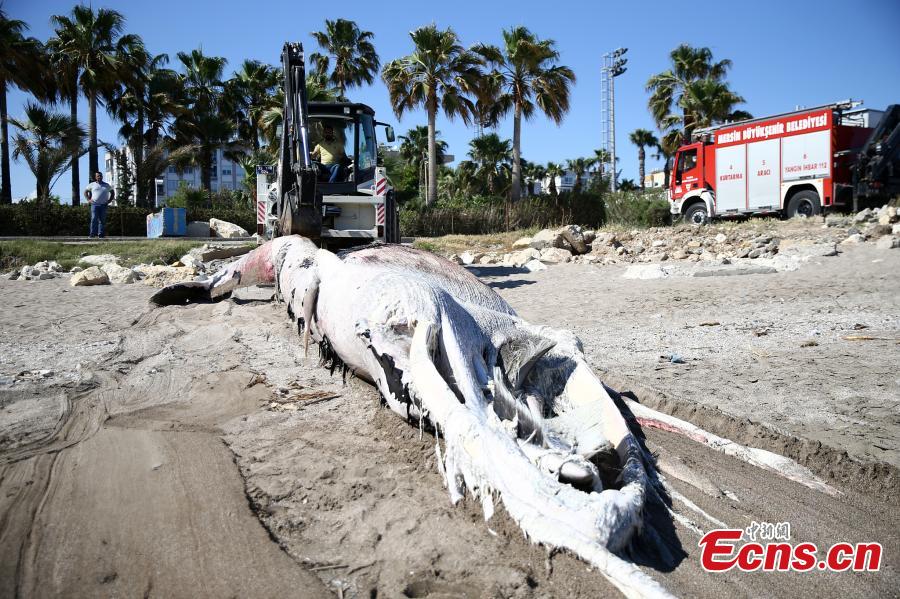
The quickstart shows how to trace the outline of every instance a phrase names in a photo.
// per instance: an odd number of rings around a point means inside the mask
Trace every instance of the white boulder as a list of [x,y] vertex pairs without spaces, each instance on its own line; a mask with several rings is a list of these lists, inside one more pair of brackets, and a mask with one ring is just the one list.
[[564,238],[559,231],[555,231],[548,229],[543,229],[533,236],[530,243],[531,248],[541,250],[550,247],[562,247]]
[[535,272],[547,269],[547,266],[541,261],[536,259],[532,259],[523,265],[523,269],[524,268],[530,272]]
[[569,262],[572,258],[572,252],[561,248],[547,248],[541,251],[539,259],[543,262],[548,263],[562,263]]
[[185,266],[200,271],[205,270],[205,266],[204,262],[197,257],[193,253],[188,253],[181,257],[179,261]]
[[209,222],[210,228],[217,237],[228,238],[234,238],[249,237],[250,233],[238,225],[214,218],[211,218]]
[[92,266],[73,275],[70,280],[70,286],[82,286],[103,285],[110,284],[110,280],[107,274],[98,266]]
[[459,257],[463,265],[471,265],[476,263],[483,255],[479,253],[474,253],[467,251],[462,253]]
[[135,272],[130,268],[124,267],[114,263],[112,264],[106,264],[100,267],[100,268],[108,277],[110,283],[117,284],[132,284],[135,280]]
[[540,252],[533,248],[526,248],[528,249],[521,250],[508,255],[508,258],[503,261],[510,266],[521,267],[528,262],[534,259],[539,259],[540,255]]

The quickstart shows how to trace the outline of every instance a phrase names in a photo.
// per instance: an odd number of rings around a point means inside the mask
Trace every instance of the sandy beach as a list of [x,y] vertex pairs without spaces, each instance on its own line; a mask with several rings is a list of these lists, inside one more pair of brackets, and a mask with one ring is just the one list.
[[[487,523],[476,501],[452,506],[435,465],[434,438],[382,408],[374,388],[319,367],[314,347],[308,356],[270,288],[251,288],[222,303],[151,310],[147,302],[154,289],[141,285],[73,288],[65,280],[0,282],[0,489],[0,596],[383,597],[593,597],[617,593],[604,578],[575,557],[530,544],[501,508]],[[645,428],[647,443],[677,491],[718,521],[741,528],[753,521],[791,522],[792,538],[827,546],[839,541],[878,541],[885,549],[880,573],[705,573],[697,557],[698,530],[716,525],[676,503],[693,526],[650,515],[673,549],[668,557],[646,552],[638,539],[628,556],[675,595],[692,596],[889,596],[900,586],[900,519],[897,497],[900,460],[900,343],[900,252],[861,247],[808,263],[792,273],[637,281],[622,279],[624,266],[559,265],[537,273],[495,266],[474,269],[528,320],[576,330],[592,364],[611,387],[720,435],[793,458],[839,492],[832,496],[803,486],[669,432]]]

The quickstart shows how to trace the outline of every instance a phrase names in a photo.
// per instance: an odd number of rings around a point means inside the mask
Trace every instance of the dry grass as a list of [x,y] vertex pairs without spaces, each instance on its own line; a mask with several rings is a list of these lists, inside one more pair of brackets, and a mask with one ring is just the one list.
[[414,246],[421,249],[444,255],[459,254],[466,251],[483,253],[485,252],[504,253],[512,250],[512,244],[517,240],[523,237],[530,237],[538,231],[537,227],[515,231],[478,235],[447,235],[439,237],[423,237],[415,239]]

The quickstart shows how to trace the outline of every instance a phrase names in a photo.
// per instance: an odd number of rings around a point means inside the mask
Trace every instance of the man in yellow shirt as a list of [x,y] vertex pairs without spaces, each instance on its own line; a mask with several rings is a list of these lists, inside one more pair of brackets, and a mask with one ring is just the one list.
[[343,143],[335,136],[334,129],[331,125],[325,124],[323,130],[323,139],[314,148],[311,153],[311,158],[321,163],[330,172],[329,183],[333,183],[337,178],[342,162],[345,158],[344,147]]

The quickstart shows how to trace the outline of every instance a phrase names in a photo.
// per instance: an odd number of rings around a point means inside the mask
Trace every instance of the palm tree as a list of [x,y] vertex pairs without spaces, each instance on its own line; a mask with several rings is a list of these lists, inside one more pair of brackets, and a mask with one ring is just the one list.
[[555,202],[558,206],[558,190],[556,186],[556,181],[557,177],[562,177],[565,173],[565,169],[560,165],[549,161],[544,172],[549,179],[549,183],[548,190],[550,194],[554,199]]
[[688,93],[683,96],[682,103],[686,112],[692,115],[695,128],[708,127],[718,123],[752,118],[750,114],[742,110],[735,110],[736,105],[742,103],[744,99],[731,91],[727,84],[723,82],[705,78],[690,84],[687,89]]
[[501,191],[500,187],[508,178],[512,156],[512,149],[510,140],[503,140],[495,133],[490,133],[475,138],[470,141],[468,154],[478,166],[477,175],[482,181],[486,181],[488,195],[495,195]]
[[[428,146],[428,126],[421,125],[411,128],[405,136],[398,136],[402,141],[399,149],[400,157],[408,164],[414,167],[419,176],[419,183],[420,189],[425,183],[424,168],[427,164]],[[443,164],[448,147],[445,141],[436,139],[437,159],[438,165]],[[436,138],[440,136],[440,131],[435,131]]]
[[256,183],[257,179],[256,170],[256,165],[263,165],[275,163],[277,159],[274,153],[265,148],[258,149],[240,156],[238,161],[245,174],[243,181],[244,188],[247,193],[253,197],[256,193]]
[[234,124],[223,111],[224,84],[222,80],[227,61],[224,57],[207,56],[198,48],[189,53],[179,52],[178,57],[184,70],[180,77],[186,99],[187,110],[177,118],[174,125],[176,146],[185,151],[179,166],[193,165],[200,168],[202,189],[211,191],[213,157],[219,147],[226,146],[229,153],[236,155],[238,151],[237,144],[233,143],[235,128]]
[[[73,121],[78,122],[78,100],[80,94],[78,80],[78,69],[76,64],[67,56],[54,50],[54,43],[58,40],[54,38],[47,42],[48,60],[54,75],[53,80],[59,97],[68,102],[70,109],[70,117]],[[72,205],[80,205],[81,188],[80,183],[79,154],[73,153],[70,162],[71,187]]]
[[123,49],[119,61],[119,81],[107,100],[107,110],[121,125],[119,134],[130,148],[134,163],[134,178],[137,189],[136,205],[152,206],[155,199],[155,183],[143,173],[145,156],[159,141],[160,130],[166,127],[169,120],[180,107],[174,101],[181,89],[173,89],[174,72],[162,67],[170,60],[166,54],[152,55],[139,43]]
[[640,188],[638,186],[634,181],[630,179],[624,179],[619,182],[618,189],[621,191],[634,191]]
[[41,72],[42,47],[39,41],[34,38],[26,38],[23,33],[28,28],[24,21],[9,19],[4,11],[0,8],[0,171],[2,171],[2,183],[0,183],[0,204],[8,204],[12,202],[11,185],[7,98],[8,86],[14,86],[30,92],[39,91],[39,83],[33,75]]
[[49,202],[50,192],[55,178],[65,170],[73,153],[84,153],[83,142],[86,133],[69,116],[51,112],[37,104],[28,101],[25,108],[25,119],[10,119],[10,123],[19,131],[13,136],[13,158],[23,159],[35,177],[38,202]]
[[[281,69],[276,69],[277,85],[275,93],[270,96],[263,106],[258,119],[258,126],[261,134],[267,145],[270,152],[274,152],[278,145],[279,132],[282,124],[284,99],[283,76]],[[328,87],[327,78],[320,73],[314,72],[308,74],[306,82],[307,97],[308,101],[332,102],[338,99],[337,90]]]
[[734,106],[745,101],[741,97],[731,92],[724,80],[731,63],[730,59],[714,62],[710,48],[694,48],[686,44],[681,44],[670,53],[672,64],[671,68],[650,78],[645,87],[651,95],[647,105],[661,133],[676,129],[680,132],[679,145],[690,138],[693,131],[699,126],[705,126],[747,113],[734,114]]
[[542,181],[547,175],[546,166],[536,163],[528,163],[527,165],[523,163],[523,178],[527,185],[528,190],[527,195],[532,195],[534,183]]
[[67,61],[73,71],[81,91],[88,98],[89,114],[88,130],[89,142],[89,169],[92,173],[99,170],[97,130],[97,107],[102,94],[110,92],[114,84],[120,58],[127,50],[140,42],[140,38],[133,35],[122,35],[125,19],[120,13],[114,10],[100,8],[95,11],[90,6],[78,5],[73,8],[71,16],[55,15],[50,18],[57,35],[47,43],[60,60]]
[[242,64],[240,69],[226,84],[226,102],[235,118],[235,123],[241,139],[248,140],[253,151],[259,150],[260,144],[260,119],[268,104],[269,98],[274,95],[275,90],[279,83],[279,70],[269,65],[253,60],[245,60]]
[[484,135],[484,128],[496,128],[500,120],[504,115],[503,104],[499,101],[503,92],[503,78],[498,72],[489,72],[480,78],[474,93],[476,99],[474,118],[478,136]]
[[380,66],[380,60],[372,43],[375,34],[369,31],[362,31],[354,21],[339,18],[334,21],[325,19],[325,31],[316,31],[311,34],[324,53],[311,53],[310,59],[320,74],[326,74],[333,59],[334,66],[328,80],[339,89],[339,99],[345,99],[345,91],[349,88],[373,82]]
[[644,190],[645,166],[645,157],[646,159],[645,148],[648,147],[654,148],[659,145],[659,141],[651,131],[640,128],[633,131],[629,136],[630,141],[638,147],[639,173],[639,178],[640,188]]
[[658,159],[662,158],[664,161],[664,186],[668,188],[673,156],[681,144],[681,131],[676,128],[668,130],[659,140],[654,157]]
[[499,114],[506,114],[509,110],[513,110],[513,140],[512,183],[511,200],[515,203],[521,196],[521,120],[533,118],[536,107],[558,125],[569,108],[569,88],[575,81],[574,72],[568,67],[557,64],[559,57],[554,40],[541,40],[526,28],[522,26],[502,31],[504,41],[503,50],[495,46],[480,44],[473,49],[494,69],[494,76],[498,77],[501,91],[497,98],[496,107]]
[[455,169],[448,169],[446,173],[440,178],[440,193],[443,200],[451,201],[458,198],[463,198],[474,195],[477,190],[477,181],[476,172],[478,167],[473,161],[463,160],[458,163]]
[[473,93],[481,75],[478,57],[460,45],[457,35],[452,29],[440,30],[433,24],[415,30],[409,33],[415,48],[410,55],[392,61],[383,68],[382,77],[388,88],[394,112],[399,119],[405,111],[423,105],[428,115],[428,187],[425,204],[431,206],[437,198],[437,164],[436,115],[441,107],[449,120],[458,115],[467,124],[471,121],[475,106],[468,95]]
[[580,157],[573,159],[567,160],[566,168],[575,174],[575,181],[573,187],[573,193],[579,193],[582,188],[582,178],[594,163],[594,159]]
[[597,168],[595,172],[597,177],[595,180],[598,186],[602,185],[602,180],[605,173],[606,167],[611,161],[611,154],[607,149],[603,148],[593,150],[593,161]]
[[182,65],[183,71],[181,78],[187,96],[192,103],[192,107],[207,110],[218,108],[224,91],[223,74],[228,62],[224,57],[206,56],[201,49],[195,49],[189,53],[179,52],[177,56]]
[[188,118],[179,120],[176,124],[175,147],[181,151],[181,158],[174,163],[180,168],[190,166],[199,167],[201,175],[201,189],[211,191],[214,156],[219,148],[225,148],[225,156],[238,161],[242,153],[239,144],[234,141],[235,128],[230,119],[212,112],[199,112]]

